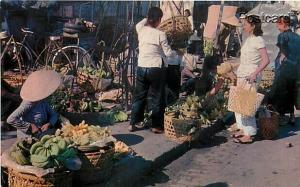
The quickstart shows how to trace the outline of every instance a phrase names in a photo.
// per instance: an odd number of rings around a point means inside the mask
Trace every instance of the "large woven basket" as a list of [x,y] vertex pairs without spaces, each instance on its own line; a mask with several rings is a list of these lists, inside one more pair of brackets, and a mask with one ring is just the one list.
[[102,150],[91,152],[83,152],[79,153],[79,156],[82,162],[82,166],[80,170],[77,174],[79,175],[80,181],[83,184],[93,184],[102,182],[108,179],[111,175],[112,174],[113,162],[114,149],[112,148],[108,150]]
[[198,130],[200,127],[200,121],[196,119],[177,119],[175,118],[171,115],[165,114],[164,117],[164,130],[165,136],[174,141],[179,142],[190,141],[194,138],[188,134],[190,130],[194,127],[196,127]]
[[72,187],[72,173],[68,171],[53,173],[42,177],[38,177],[32,174],[26,173],[21,173],[15,170],[11,169],[9,169],[8,175],[8,179],[9,187]]
[[258,119],[259,130],[261,135],[264,139],[273,139],[278,135],[279,129],[279,117],[278,113],[275,112],[271,112],[271,117],[263,117]]
[[230,89],[229,93],[228,108],[229,111],[236,112],[243,115],[248,116],[254,116],[260,105],[264,97],[264,95],[256,92],[257,91],[252,91],[245,89],[241,87],[233,86],[231,86]]
[[187,17],[185,16],[181,16],[175,16],[168,19],[161,23],[158,27],[158,29],[165,32],[168,38],[171,42],[183,40],[187,40],[192,33],[191,25]]

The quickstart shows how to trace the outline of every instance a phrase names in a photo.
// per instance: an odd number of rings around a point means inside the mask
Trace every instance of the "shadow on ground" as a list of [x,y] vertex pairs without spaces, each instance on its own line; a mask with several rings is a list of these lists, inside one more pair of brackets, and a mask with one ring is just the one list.
[[157,186],[158,184],[162,184],[167,183],[170,179],[168,175],[164,173],[164,170],[160,171],[154,171],[149,174],[145,176],[135,185],[133,186],[136,187]]
[[132,134],[114,134],[113,136],[118,140],[123,142],[127,145],[130,146],[135,145],[141,143],[144,139],[143,137],[138,135]]
[[198,186],[201,187],[228,187],[230,186],[226,183],[222,182],[215,182],[217,183],[213,183],[203,186]]

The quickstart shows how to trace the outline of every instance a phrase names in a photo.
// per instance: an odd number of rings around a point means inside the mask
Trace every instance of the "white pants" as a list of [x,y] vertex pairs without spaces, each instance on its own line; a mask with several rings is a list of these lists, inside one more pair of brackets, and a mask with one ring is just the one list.
[[[253,136],[257,134],[257,127],[256,120],[255,116],[247,116],[237,113],[235,113],[235,115],[237,127],[243,131],[244,135],[251,136]],[[244,84],[245,84],[245,79],[243,78],[238,78],[237,83],[237,85]],[[256,86],[257,88],[258,83],[257,81]]]

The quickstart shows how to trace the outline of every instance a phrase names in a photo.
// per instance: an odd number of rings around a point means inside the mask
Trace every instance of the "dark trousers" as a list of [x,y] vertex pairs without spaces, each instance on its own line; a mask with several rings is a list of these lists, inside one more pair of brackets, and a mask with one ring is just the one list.
[[168,87],[172,92],[170,96],[167,95],[167,97],[171,97],[166,99],[170,102],[176,101],[179,97],[180,89],[181,74],[180,69],[180,65],[168,65],[167,71],[166,74],[166,83]]
[[[152,112],[152,127],[163,127],[164,117],[164,111],[165,107],[164,102],[164,98],[165,76],[165,68],[150,68],[138,67],[137,70],[136,88],[135,88],[132,107],[132,113],[131,120],[130,124],[133,125],[144,120],[144,113],[146,105],[148,103],[148,107]],[[149,99],[147,103],[147,96]]]
[[280,114],[291,113],[295,112],[294,111],[294,107],[296,103],[296,88],[297,70],[296,65],[291,64],[284,62],[280,67],[278,70],[277,74],[271,89],[269,96],[269,103],[271,103]]

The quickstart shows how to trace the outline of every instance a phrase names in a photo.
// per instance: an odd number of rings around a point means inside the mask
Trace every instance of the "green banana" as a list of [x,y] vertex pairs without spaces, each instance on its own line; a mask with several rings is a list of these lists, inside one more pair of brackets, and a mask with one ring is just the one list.
[[41,142],[38,142],[34,143],[31,147],[30,152],[31,156],[33,154],[35,154],[36,149],[41,146],[42,146],[42,143]]
[[50,135],[46,135],[42,137],[40,141],[42,144],[45,144],[46,142],[47,141],[52,138],[51,137]]

